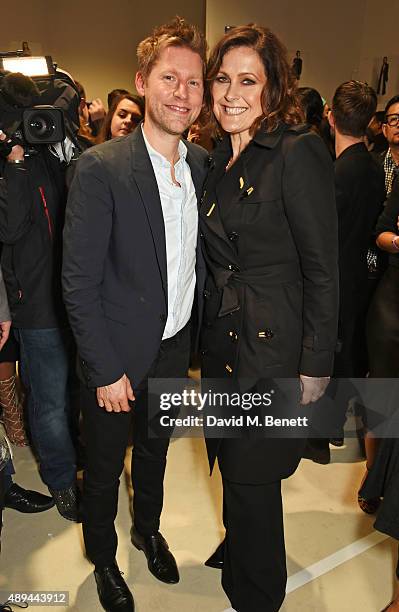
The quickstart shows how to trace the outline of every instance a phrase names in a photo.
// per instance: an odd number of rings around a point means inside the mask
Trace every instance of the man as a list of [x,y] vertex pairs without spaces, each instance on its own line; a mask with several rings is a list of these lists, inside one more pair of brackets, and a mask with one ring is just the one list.
[[[369,288],[368,283],[367,251],[373,237],[374,227],[384,201],[384,178],[381,169],[367,150],[364,139],[367,127],[376,110],[377,98],[373,89],[365,83],[357,81],[348,81],[339,86],[334,95],[329,121],[335,136],[335,150],[336,154],[335,171],[336,201],[338,217],[340,292],[339,322],[338,329],[339,349],[335,358],[333,377],[338,378],[361,377],[367,375],[365,330]],[[328,393],[335,393],[336,413],[333,418],[332,442],[339,446],[343,444],[343,429],[348,401],[351,393],[349,386],[340,384],[335,391],[333,385]],[[328,443],[325,441],[324,453],[327,461],[329,457]]]
[[78,346],[81,367],[88,387],[82,406],[87,440],[87,460],[83,505],[83,528],[87,555],[95,565],[95,576],[101,604],[108,611],[134,610],[133,598],[118,569],[115,559],[117,543],[114,521],[116,515],[119,479],[123,466],[130,420],[134,420],[132,467],[134,525],[132,529],[132,543],[146,554],[150,571],[160,580],[169,583],[178,583],[179,576],[175,560],[159,530],[163,498],[163,482],[169,440],[148,438],[147,378],[182,378],[188,369],[190,336],[189,323],[197,280],[197,297],[201,299],[205,272],[198,243],[197,228],[198,221],[197,206],[205,173],[206,152],[196,145],[182,142],[181,136],[197,118],[202,106],[206,42],[196,28],[177,18],[173,22],[155,29],[153,35],[139,43],[136,87],[146,104],[144,123],[129,136],[112,140],[85,153],[80,159],[69,197],[64,235],[64,298]]
[[[61,271],[62,232],[66,202],[65,165],[43,144],[30,147],[18,138],[18,133],[7,134],[14,139],[4,139],[0,161],[0,240],[3,244],[2,265],[14,331],[20,346],[20,365],[21,377],[28,392],[27,409],[32,441],[38,456],[42,480],[47,485],[61,515],[67,520],[78,521],[76,477],[76,457],[70,425],[69,379],[75,360],[75,347],[62,298]],[[27,77],[17,73],[8,75],[2,79],[0,121],[3,125],[11,111],[21,120],[23,107],[35,105],[41,97],[33,81]],[[70,86],[71,93],[77,100],[77,94]],[[64,99],[68,99],[67,92],[63,90]]]
[[377,155],[376,158],[383,166],[385,174],[386,197],[391,193],[393,181],[399,173],[399,95],[396,95],[388,101],[385,108],[382,126],[382,131],[388,143],[388,149]]

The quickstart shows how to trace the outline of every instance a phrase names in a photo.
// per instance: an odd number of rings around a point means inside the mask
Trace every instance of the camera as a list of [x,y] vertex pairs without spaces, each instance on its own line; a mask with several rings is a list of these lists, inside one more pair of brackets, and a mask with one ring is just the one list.
[[19,141],[31,155],[37,145],[52,145],[64,142],[66,136],[79,148],[76,139],[76,135],[79,128],[79,105],[80,99],[78,91],[72,78],[69,74],[58,69],[49,56],[41,58],[31,57],[20,57],[17,51],[15,57],[10,57],[11,53],[0,53],[0,66],[3,70],[0,74],[0,127],[11,139]]

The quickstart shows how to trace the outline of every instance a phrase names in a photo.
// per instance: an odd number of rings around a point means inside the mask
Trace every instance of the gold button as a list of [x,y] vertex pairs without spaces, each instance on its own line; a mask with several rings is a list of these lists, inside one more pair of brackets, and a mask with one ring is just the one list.
[[230,365],[228,364],[227,363],[225,367],[226,369],[229,373],[233,373],[231,372],[233,371]]

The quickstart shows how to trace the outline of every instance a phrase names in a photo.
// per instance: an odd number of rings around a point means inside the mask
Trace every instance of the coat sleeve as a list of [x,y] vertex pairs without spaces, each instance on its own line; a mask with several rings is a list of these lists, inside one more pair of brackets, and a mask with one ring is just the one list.
[[30,230],[32,223],[32,193],[29,178],[29,172],[25,167],[9,164],[5,164],[4,174],[0,179],[0,242],[7,244],[14,244]]
[[300,373],[310,376],[329,376],[332,371],[337,335],[339,293],[338,288],[338,229],[335,197],[333,164],[322,140],[314,134],[306,133],[290,140],[285,154],[283,176],[283,196],[286,214],[298,253],[303,277],[303,335]]
[[384,209],[377,222],[376,233],[378,235],[384,232],[391,232],[398,234],[399,232],[397,224],[399,215],[399,181],[397,178],[393,184],[392,190],[388,197]]
[[8,304],[6,289],[3,277],[1,267],[0,269],[0,322],[10,321],[11,317]]
[[63,271],[62,275],[64,299],[69,319],[77,344],[83,372],[89,387],[98,387],[113,383],[124,375],[124,368],[112,342],[102,307],[101,288],[112,228],[113,210],[114,204],[103,162],[97,153],[88,151],[79,160],[75,176],[69,193],[64,231]]

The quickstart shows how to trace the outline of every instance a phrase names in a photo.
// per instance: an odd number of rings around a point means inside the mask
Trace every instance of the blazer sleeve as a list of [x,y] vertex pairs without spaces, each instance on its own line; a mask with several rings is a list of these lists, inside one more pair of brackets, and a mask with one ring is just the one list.
[[69,319],[75,337],[84,374],[89,387],[98,387],[113,383],[124,375],[124,368],[112,342],[102,307],[101,290],[104,266],[106,261],[112,228],[113,206],[113,199],[103,162],[95,151],[87,151],[79,160],[68,198],[64,231],[64,242],[62,278],[64,299]]
[[311,376],[328,376],[332,373],[337,334],[339,300],[338,281],[338,228],[335,197],[333,164],[322,140],[314,134],[306,133],[290,140],[285,154],[283,177],[283,196],[286,214],[298,253],[303,276],[303,330],[302,353],[300,364],[300,373]]

